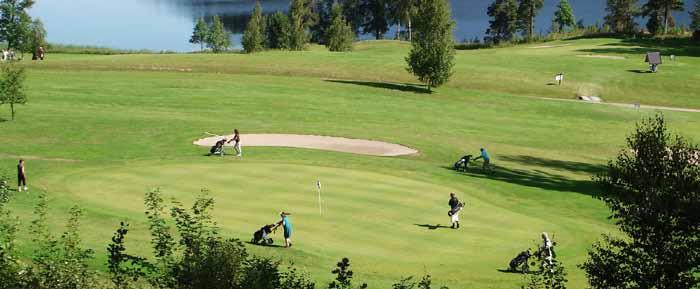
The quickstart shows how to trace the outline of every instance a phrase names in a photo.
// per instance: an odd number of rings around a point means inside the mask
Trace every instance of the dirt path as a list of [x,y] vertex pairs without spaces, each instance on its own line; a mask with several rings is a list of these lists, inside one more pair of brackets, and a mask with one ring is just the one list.
[[[247,134],[241,136],[241,143],[243,147],[251,146],[266,147],[285,147],[315,149],[377,156],[396,156],[416,154],[418,151],[408,147],[396,144],[377,141],[336,137],[309,135],[275,134]],[[210,137],[197,140],[193,143],[199,146],[210,147],[223,137],[230,139],[233,135],[219,136]],[[232,143],[226,145],[232,147]]]
[[700,113],[700,109],[683,108],[673,107],[660,106],[648,105],[640,105],[624,103],[606,102],[591,102],[572,99],[555,98],[541,97],[535,97],[533,98],[545,100],[560,101],[565,101],[572,102],[593,104],[598,105],[606,105],[619,107],[633,109],[659,110],[672,111],[679,112]]
[[595,54],[590,54],[586,55],[577,55],[577,57],[590,58],[607,59],[618,60],[622,60],[626,59],[625,57],[621,56],[602,55]]

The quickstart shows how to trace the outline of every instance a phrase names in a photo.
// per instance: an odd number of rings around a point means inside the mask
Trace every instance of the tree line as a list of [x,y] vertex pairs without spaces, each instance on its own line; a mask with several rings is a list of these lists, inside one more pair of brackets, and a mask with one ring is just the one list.
[[[291,0],[288,14],[278,11],[269,15],[262,15],[262,9],[258,2],[246,29],[245,34],[252,34],[244,47],[249,47],[251,52],[261,48],[299,50],[303,49],[305,44],[312,42],[327,45],[331,42],[346,43],[361,34],[372,34],[377,39],[384,39],[391,26],[395,25],[397,29],[396,39],[403,39],[412,40],[413,19],[416,15],[418,0]],[[192,43],[207,43],[207,38],[202,36],[202,30],[206,35],[206,30],[203,25],[198,22],[195,29],[201,33],[193,33]]]
[[[452,74],[454,63],[454,41],[453,37],[454,23],[448,0],[407,0],[395,1],[373,0],[291,0],[289,13],[276,12],[265,16],[260,2],[256,3],[242,38],[242,45],[246,53],[256,53],[267,49],[304,50],[310,42],[326,45],[330,51],[337,52],[351,51],[355,40],[360,31],[374,33],[379,40],[388,29],[389,23],[395,23],[400,27],[405,26],[408,32],[404,33],[412,43],[412,50],[406,59],[408,71],[414,74],[430,90],[447,82]],[[196,23],[190,42],[200,44],[202,49],[206,44],[214,52],[223,52],[230,45],[228,33],[224,29],[219,17],[215,17],[210,26],[201,18]],[[402,33],[399,27],[397,37],[401,37]]]
[[[606,13],[602,30],[621,35],[630,35],[638,33],[642,30],[634,19],[638,17],[642,17],[647,19],[645,28],[648,33],[656,35],[668,35],[676,25],[672,12],[684,11],[684,0],[648,0],[642,5],[639,0],[606,0]],[[534,30],[536,17],[544,6],[544,0],[493,0],[486,13],[490,18],[489,27],[486,33],[485,42],[496,44],[518,40],[529,42],[537,36]],[[577,22],[573,9],[568,0],[561,0],[557,3],[550,32],[557,33],[577,28],[583,28],[582,21]],[[689,12],[691,19],[690,29],[695,30],[700,40],[700,0],[691,0],[695,2],[693,9]]]

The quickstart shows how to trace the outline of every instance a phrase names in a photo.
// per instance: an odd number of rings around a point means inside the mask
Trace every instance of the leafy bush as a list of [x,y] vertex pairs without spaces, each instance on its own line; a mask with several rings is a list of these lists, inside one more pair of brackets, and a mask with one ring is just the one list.
[[35,218],[32,222],[32,232],[36,246],[33,258],[33,267],[27,277],[32,288],[42,289],[46,288],[61,289],[74,289],[89,288],[94,285],[95,273],[88,269],[88,262],[93,256],[92,250],[82,248],[81,240],[79,235],[80,219],[83,213],[79,206],[75,206],[71,208],[65,231],[58,240],[51,233],[48,226],[48,202],[45,195],[40,195],[34,211]]
[[621,238],[607,236],[589,251],[589,260],[581,266],[587,274],[592,288],[631,288],[628,284],[635,284],[633,288],[696,288],[700,283],[700,197],[700,166],[697,161],[698,147],[679,136],[672,136],[668,131],[663,116],[659,115],[655,118],[649,118],[638,125],[636,131],[627,139],[628,149],[621,152],[616,159],[608,164],[607,172],[596,179],[603,190],[597,197],[605,202],[612,212],[611,216],[625,236]]
[[[352,281],[354,273],[350,268],[350,262],[348,258],[344,258],[339,262],[337,264],[337,268],[332,271],[336,276],[335,280],[330,283],[328,287],[330,289],[352,289]],[[365,282],[357,288],[364,289],[368,287]]]
[[20,272],[22,271],[22,267],[19,261],[16,253],[15,244],[18,226],[19,221],[17,217],[13,217],[11,213],[5,206],[10,199],[10,190],[7,182],[7,178],[0,176],[0,289],[9,289],[22,288],[22,282]]

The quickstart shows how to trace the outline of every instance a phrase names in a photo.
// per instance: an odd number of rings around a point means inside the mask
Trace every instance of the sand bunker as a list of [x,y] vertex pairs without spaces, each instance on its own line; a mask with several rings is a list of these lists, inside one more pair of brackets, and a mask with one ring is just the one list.
[[[377,156],[396,156],[416,154],[418,151],[405,146],[385,142],[366,140],[324,136],[306,135],[278,134],[247,134],[241,136],[241,143],[243,147],[249,146],[270,147],[281,147],[302,148],[323,150]],[[232,138],[232,135],[217,137],[211,137],[200,139],[194,142],[195,145],[209,147],[213,146],[221,137]],[[226,145],[232,147],[232,143]]]
[[620,56],[601,55],[591,54],[587,54],[589,55],[577,55],[577,57],[594,58],[602,59],[606,59],[623,60],[627,58]]

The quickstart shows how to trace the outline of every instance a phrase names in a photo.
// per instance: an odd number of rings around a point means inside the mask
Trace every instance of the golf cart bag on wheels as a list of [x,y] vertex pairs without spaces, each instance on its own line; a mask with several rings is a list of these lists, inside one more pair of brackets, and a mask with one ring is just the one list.
[[224,146],[227,140],[225,139],[223,139],[216,142],[215,145],[210,148],[209,155],[217,155],[224,156]]
[[270,224],[272,225],[266,225],[262,227],[253,234],[253,238],[251,239],[251,243],[258,245],[272,245],[274,241],[268,235],[272,233],[272,228],[274,228],[274,225]]
[[459,170],[466,171],[468,168],[469,163],[472,157],[472,155],[466,155],[461,158],[453,165],[453,169],[455,170]]
[[525,251],[523,251],[510,261],[509,266],[509,271],[514,272],[528,273],[529,271],[529,258],[532,256],[529,249]]

